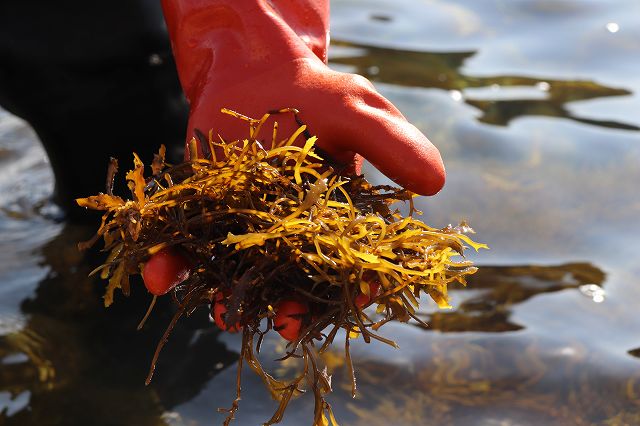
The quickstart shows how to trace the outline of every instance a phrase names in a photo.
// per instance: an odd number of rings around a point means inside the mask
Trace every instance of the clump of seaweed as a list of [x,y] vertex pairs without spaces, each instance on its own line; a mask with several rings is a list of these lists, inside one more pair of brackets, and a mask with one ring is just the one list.
[[[414,208],[412,192],[389,186],[372,186],[361,176],[340,176],[317,154],[314,137],[309,137],[303,147],[293,145],[300,134],[307,135],[304,124],[290,137],[278,141],[275,124],[270,149],[264,149],[257,136],[271,113],[258,120],[227,110],[222,110],[249,123],[249,138],[235,141],[214,140],[212,134],[190,143],[191,160],[174,166],[165,163],[164,146],[151,163],[151,175],[145,178],[143,162],[134,153],[134,168],[125,175],[133,198],[128,201],[111,193],[118,162],[112,161],[107,182],[107,193],[76,200],[80,206],[105,212],[95,238],[80,247],[86,249],[102,237],[108,256],[104,264],[95,270],[108,282],[104,305],[111,305],[115,288],[129,293],[129,275],[141,273],[141,266],[152,254],[176,245],[193,261],[189,278],[171,291],[179,307],[156,350],[147,382],[151,379],[160,352],[178,320],[203,305],[209,309],[217,302],[226,305],[225,324],[242,326],[242,348],[238,367],[236,396],[224,425],[230,424],[238,407],[241,391],[241,369],[245,363],[260,376],[279,405],[266,425],[280,422],[291,398],[309,388],[315,396],[314,425],[338,425],[324,395],[331,391],[330,377],[319,363],[319,355],[333,343],[340,330],[344,330],[345,357],[355,395],[356,381],[349,351],[350,340],[361,337],[367,344],[373,339],[397,347],[394,342],[377,333],[381,326],[392,320],[407,322],[412,319],[426,326],[415,314],[422,294],[426,293],[441,307],[448,307],[447,288],[452,281],[466,284],[464,277],[477,271],[470,261],[453,259],[462,256],[466,243],[477,250],[485,245],[473,242],[465,233],[473,231],[465,224],[434,229],[414,217],[421,213]],[[283,358],[302,358],[302,372],[291,381],[279,380],[264,370],[257,356],[265,334],[273,329],[278,302],[294,298],[309,307],[301,317],[302,325],[297,338],[289,342]],[[409,202],[410,212],[406,218],[389,206],[398,201]],[[373,304],[375,312],[364,310]],[[280,112],[298,112],[289,108]]]

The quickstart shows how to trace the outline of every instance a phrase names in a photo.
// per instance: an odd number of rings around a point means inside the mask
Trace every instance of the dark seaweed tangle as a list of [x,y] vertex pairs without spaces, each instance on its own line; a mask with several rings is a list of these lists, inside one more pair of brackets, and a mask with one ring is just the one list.
[[[413,193],[389,186],[372,186],[361,176],[338,176],[314,150],[315,138],[310,136],[302,147],[292,144],[307,128],[303,125],[291,136],[279,141],[275,125],[270,149],[264,149],[257,137],[270,114],[256,120],[228,110],[222,110],[249,123],[249,138],[231,142],[214,140],[210,131],[208,141],[190,142],[191,160],[174,166],[165,163],[163,146],[152,162],[151,175],[145,178],[143,162],[134,153],[134,168],[125,175],[133,198],[126,200],[111,193],[118,162],[112,159],[106,193],[76,200],[80,206],[105,212],[95,238],[80,245],[86,249],[102,237],[107,258],[104,264],[94,271],[108,281],[104,305],[111,305],[115,288],[129,294],[129,275],[141,273],[141,266],[149,256],[169,246],[179,246],[194,262],[189,278],[170,292],[179,306],[156,350],[147,382],[151,379],[160,351],[178,320],[203,305],[210,309],[213,302],[222,300],[227,308],[224,323],[242,325],[242,345],[237,375],[237,394],[224,424],[228,425],[235,416],[241,393],[241,368],[246,364],[261,377],[279,406],[265,426],[280,422],[291,398],[309,388],[315,397],[313,425],[338,425],[324,396],[331,391],[330,379],[318,356],[333,343],[340,330],[344,330],[345,355],[355,395],[356,381],[349,351],[350,339],[361,338],[368,343],[373,339],[396,347],[396,343],[377,333],[381,326],[392,320],[424,322],[416,315],[420,297],[425,292],[441,307],[448,307],[447,286],[454,281],[466,285],[465,277],[477,270],[462,256],[466,244],[477,250],[487,246],[473,242],[465,233],[473,232],[465,223],[436,230],[414,217],[422,214],[413,208]],[[294,298],[310,306],[298,338],[288,344],[283,358],[300,358],[302,372],[291,380],[279,380],[264,370],[257,357],[264,335],[272,329],[277,302]],[[409,202],[410,211],[406,218],[390,206],[397,201]],[[364,307],[354,303],[359,293],[369,296]]]

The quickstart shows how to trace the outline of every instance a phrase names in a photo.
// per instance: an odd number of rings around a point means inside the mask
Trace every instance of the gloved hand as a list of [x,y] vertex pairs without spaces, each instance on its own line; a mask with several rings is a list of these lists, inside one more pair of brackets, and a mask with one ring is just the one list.
[[[366,79],[360,76],[333,71],[325,65],[328,40],[329,0],[162,0],[181,83],[191,107],[187,139],[192,139],[195,128],[206,134],[212,128],[227,140],[246,136],[247,124],[221,113],[220,109],[224,107],[258,118],[266,111],[286,107],[297,108],[312,134],[318,136],[318,146],[340,163],[352,162],[356,153],[362,155],[389,177],[414,192],[431,195],[439,191],[444,183],[444,168],[438,151],[419,130],[412,126],[392,104],[380,95]],[[282,134],[291,134],[297,126],[292,118],[288,123],[280,123]]]
[[[212,128],[227,141],[247,137],[247,124],[220,112],[221,108],[228,108],[252,117],[260,117],[268,111],[292,106],[301,111],[300,118],[318,138],[317,145],[335,162],[354,165],[359,174],[359,155],[363,156],[386,175],[404,187],[419,194],[434,195],[444,185],[445,171],[439,152],[421,132],[407,121],[395,106],[377,92],[371,83],[363,77],[331,70],[326,64],[328,40],[329,0],[163,0],[162,4],[181,83],[191,108],[187,132],[187,142],[199,131],[206,135]],[[299,127],[293,118],[278,118],[280,135],[290,135]],[[175,278],[168,278],[166,285],[173,285]]]

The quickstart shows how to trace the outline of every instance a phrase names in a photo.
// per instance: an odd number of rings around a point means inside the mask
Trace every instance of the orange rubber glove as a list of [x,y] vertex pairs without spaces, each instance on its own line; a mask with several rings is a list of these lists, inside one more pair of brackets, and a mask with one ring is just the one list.
[[[376,91],[369,81],[360,76],[332,71],[325,64],[328,38],[329,0],[163,0],[163,7],[181,82],[191,108],[186,139],[192,139],[196,128],[206,135],[211,128],[227,139],[246,137],[247,124],[221,113],[220,109],[225,107],[253,117],[260,117],[266,111],[288,107],[297,108],[311,133],[318,136],[318,145],[336,161],[346,164],[354,161],[355,153],[362,155],[385,174],[403,186],[417,193],[431,195],[439,191],[444,183],[444,167],[438,151],[421,132],[408,122],[396,108]],[[281,123],[282,135],[291,134],[297,126],[292,118],[288,123]]]
[[[434,195],[444,185],[445,171],[439,152],[421,132],[407,121],[395,106],[377,92],[371,83],[361,76],[333,71],[326,65],[329,21],[329,0],[161,0],[181,83],[190,105],[187,141],[196,136],[197,130],[206,135],[212,128],[228,141],[246,137],[247,124],[220,112],[221,108],[228,108],[252,117],[260,117],[267,111],[290,107],[301,110],[300,118],[308,127],[309,132],[318,137],[317,145],[336,163],[353,166],[360,174],[360,154],[389,177],[406,188],[419,194]],[[299,127],[292,117],[283,117],[279,121],[281,135],[290,135]]]

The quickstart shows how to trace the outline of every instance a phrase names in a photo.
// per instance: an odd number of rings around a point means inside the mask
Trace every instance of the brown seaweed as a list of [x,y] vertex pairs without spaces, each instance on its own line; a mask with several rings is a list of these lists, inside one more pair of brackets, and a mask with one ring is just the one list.
[[[388,321],[421,321],[416,315],[420,297],[426,293],[441,307],[448,307],[447,287],[454,282],[466,284],[465,277],[476,270],[468,260],[454,258],[462,256],[466,244],[477,250],[487,246],[473,242],[465,233],[473,231],[465,224],[435,229],[418,220],[412,201],[415,195],[401,188],[371,185],[361,176],[337,175],[315,150],[315,137],[309,137],[303,147],[293,145],[296,138],[308,132],[303,124],[292,136],[278,140],[276,124],[269,149],[263,148],[258,136],[270,113],[256,120],[228,110],[224,111],[249,123],[249,138],[233,141],[215,140],[212,132],[189,143],[190,161],[174,166],[165,163],[164,146],[154,158],[150,176],[145,177],[143,161],[134,153],[134,167],[126,176],[132,199],[124,199],[110,193],[117,163],[111,162],[106,193],[76,200],[80,206],[105,212],[95,238],[81,247],[86,248],[102,237],[108,257],[103,265],[96,269],[108,283],[104,299],[106,307],[112,303],[114,291],[119,288],[128,295],[130,275],[139,274],[147,257],[167,247],[178,245],[194,261],[190,277],[171,292],[179,307],[157,348],[147,382],[151,379],[157,358],[178,320],[203,305],[209,309],[220,293],[228,310],[224,320],[228,324],[241,323],[243,335],[236,396],[224,425],[233,420],[241,395],[240,370],[246,364],[259,375],[279,405],[265,426],[280,422],[291,398],[309,388],[315,397],[313,425],[337,425],[325,395],[331,391],[330,379],[318,358],[333,342],[341,329],[345,332],[345,353],[355,396],[356,384],[349,348],[350,339],[361,338],[368,343],[373,339],[396,347],[395,343],[377,332]],[[277,302],[294,297],[310,305],[298,339],[289,343],[283,358],[301,358],[302,372],[290,381],[277,379],[264,370],[257,356],[263,336],[272,329]],[[410,214],[404,217],[390,205],[398,201],[409,202]],[[371,297],[363,307],[354,302],[360,292]],[[380,293],[372,294],[372,282],[380,286]],[[289,108],[278,112],[298,112]],[[375,313],[365,309],[375,305]]]

